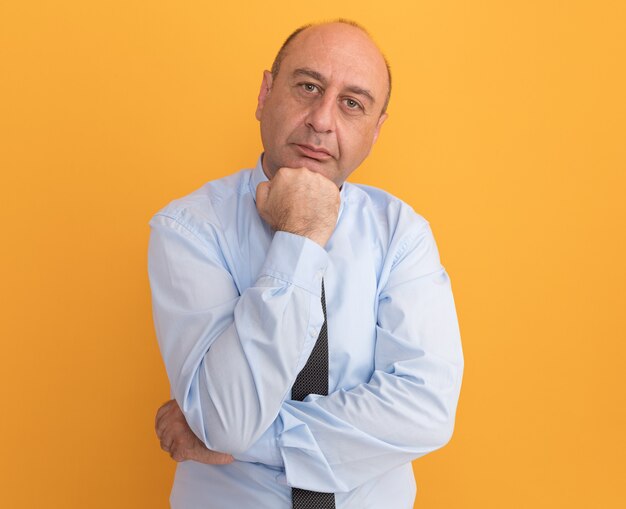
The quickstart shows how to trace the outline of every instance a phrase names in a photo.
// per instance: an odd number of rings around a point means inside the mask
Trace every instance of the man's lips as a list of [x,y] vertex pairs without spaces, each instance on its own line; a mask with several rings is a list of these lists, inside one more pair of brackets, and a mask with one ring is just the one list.
[[321,147],[315,147],[311,145],[303,144],[297,144],[293,144],[299,152],[306,157],[321,161],[331,159],[332,155],[325,149]]

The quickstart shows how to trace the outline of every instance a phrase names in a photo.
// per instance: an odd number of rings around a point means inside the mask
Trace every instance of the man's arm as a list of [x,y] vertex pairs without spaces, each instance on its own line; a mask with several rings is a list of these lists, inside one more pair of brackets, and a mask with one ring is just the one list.
[[452,435],[463,368],[463,360],[456,314],[449,278],[440,264],[435,242],[427,224],[423,223],[405,251],[392,266],[388,279],[380,294],[376,337],[375,370],[369,381],[350,390],[341,390],[324,397],[313,396],[302,402],[285,400],[275,424],[249,452],[235,458],[250,461],[259,461],[285,468],[285,482],[290,485],[312,490],[335,492],[348,491],[381,474],[445,445]]
[[308,358],[323,322],[320,300],[321,282],[329,256],[317,242],[325,243],[335,225],[339,201],[338,191],[332,182],[306,170],[280,170],[270,184],[259,185],[257,200],[261,213],[272,225],[280,223],[282,229],[274,235],[262,271],[256,282],[239,295],[221,251],[220,238],[201,238],[175,215],[160,214],[153,218],[149,252],[149,272],[152,291],[155,328],[174,395],[190,427],[209,449],[233,453],[247,450],[273,422],[299,371]]

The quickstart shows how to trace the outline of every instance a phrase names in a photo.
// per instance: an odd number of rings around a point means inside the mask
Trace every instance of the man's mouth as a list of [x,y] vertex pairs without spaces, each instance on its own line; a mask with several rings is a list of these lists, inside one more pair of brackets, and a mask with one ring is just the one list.
[[305,144],[297,144],[293,144],[296,148],[303,156],[320,161],[328,160],[332,158],[332,156],[329,151],[328,151],[322,147],[316,147],[311,145]]

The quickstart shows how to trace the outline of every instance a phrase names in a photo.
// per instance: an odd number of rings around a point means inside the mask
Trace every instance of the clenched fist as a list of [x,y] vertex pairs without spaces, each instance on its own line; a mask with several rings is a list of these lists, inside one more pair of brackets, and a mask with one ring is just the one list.
[[323,176],[304,168],[280,168],[269,182],[264,182],[258,185],[256,193],[256,206],[261,217],[276,231],[284,231],[307,237],[324,247],[334,230],[339,212],[340,200],[339,190],[335,183]]

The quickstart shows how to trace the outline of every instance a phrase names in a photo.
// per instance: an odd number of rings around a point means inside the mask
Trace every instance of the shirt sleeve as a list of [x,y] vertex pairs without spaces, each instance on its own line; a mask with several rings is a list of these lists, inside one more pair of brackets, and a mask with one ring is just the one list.
[[246,450],[272,425],[297,375],[309,356],[324,320],[320,301],[321,281],[328,262],[328,255],[322,247],[307,238],[279,231],[274,236],[258,280],[240,295],[221,251],[217,234],[212,238],[200,237],[175,217],[159,214],[152,219],[148,266],[156,333],[173,393],[192,430],[210,449],[233,454]]
[[347,492],[373,478],[445,445],[452,434],[463,369],[463,359],[456,314],[449,278],[440,264],[437,249],[429,227],[426,225],[413,237],[395,259],[386,282],[380,292],[376,336],[375,370],[370,380],[349,390],[339,390],[327,396],[309,396],[304,402],[287,400],[282,405],[278,418],[259,441],[243,455],[243,460],[264,462],[284,469],[278,480],[292,486],[323,492]]

